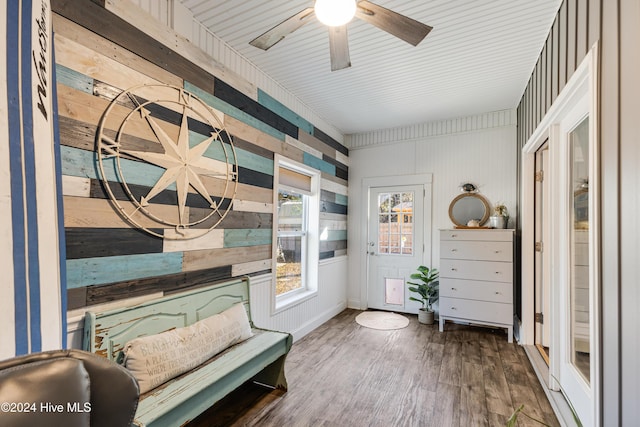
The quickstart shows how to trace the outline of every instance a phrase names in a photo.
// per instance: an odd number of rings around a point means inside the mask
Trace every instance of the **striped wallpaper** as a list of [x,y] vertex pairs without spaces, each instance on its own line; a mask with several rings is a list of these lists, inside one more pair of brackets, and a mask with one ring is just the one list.
[[0,289],[0,359],[28,353],[66,347],[66,294],[60,285],[65,282],[64,249],[62,227],[60,164],[56,122],[54,71],[50,5],[48,0],[15,0],[1,3],[0,18],[6,33],[0,40],[0,81],[3,86],[0,97],[0,210],[2,217],[0,224],[0,246],[3,280]]
[[[259,88],[254,91],[240,90],[222,78],[177,55],[129,24],[92,2],[71,1],[63,4],[54,3],[54,24],[56,47],[64,203],[68,305],[73,309],[134,297],[195,287],[243,275],[260,275],[271,271],[271,244],[272,240],[274,153],[279,154],[322,171],[320,226],[327,229],[326,239],[320,242],[320,259],[326,259],[346,254],[348,151],[342,144]],[[202,237],[185,241],[165,240],[134,229],[118,215],[105,195],[97,170],[94,149],[97,126],[109,102],[124,89],[140,83],[162,83],[182,87],[204,101],[221,115],[235,146],[238,168],[238,191],[230,212],[216,228]],[[140,192],[148,192],[155,181],[154,170],[146,164],[132,160],[122,164]],[[170,187],[152,200],[157,209],[170,209],[176,191]],[[175,127],[174,118],[159,110],[151,113],[165,128]],[[187,199],[187,209],[197,213],[199,201]],[[143,142],[152,140],[142,132],[136,136]],[[158,223],[144,226],[162,228]],[[191,138],[201,137],[196,130]]]

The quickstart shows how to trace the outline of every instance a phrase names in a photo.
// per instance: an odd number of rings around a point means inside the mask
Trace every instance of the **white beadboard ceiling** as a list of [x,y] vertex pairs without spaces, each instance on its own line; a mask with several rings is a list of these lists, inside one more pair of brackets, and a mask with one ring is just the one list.
[[352,68],[330,72],[328,33],[326,28],[315,20],[299,29],[266,52],[249,45],[249,41],[302,9],[313,5],[313,0],[267,1],[251,0],[181,0],[197,20],[307,105],[317,114],[344,134],[355,134],[495,111],[516,108],[562,0],[371,0],[375,3],[418,20],[434,28],[417,48],[363,21],[355,19],[347,25]]

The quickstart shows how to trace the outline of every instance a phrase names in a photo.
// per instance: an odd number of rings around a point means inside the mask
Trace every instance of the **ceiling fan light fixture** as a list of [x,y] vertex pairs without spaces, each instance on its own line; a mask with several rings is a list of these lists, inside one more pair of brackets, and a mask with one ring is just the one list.
[[356,0],[316,0],[314,8],[315,14],[319,21],[328,26],[341,26],[346,24],[355,16],[356,8]]

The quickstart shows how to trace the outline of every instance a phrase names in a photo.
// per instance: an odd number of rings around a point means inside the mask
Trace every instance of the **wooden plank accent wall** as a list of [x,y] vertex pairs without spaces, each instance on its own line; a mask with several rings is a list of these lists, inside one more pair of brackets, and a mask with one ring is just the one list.
[[[142,295],[173,292],[243,275],[256,275],[271,271],[272,261],[274,153],[278,153],[322,172],[320,227],[326,231],[319,247],[321,259],[345,255],[347,246],[347,208],[348,150],[333,138],[260,89],[222,72],[218,65],[203,70],[204,55],[195,64],[105,9],[97,2],[78,0],[53,0],[60,115],[60,125],[68,280],[68,309],[74,309]],[[123,220],[107,198],[98,175],[94,150],[98,124],[107,106],[123,90],[140,83],[162,83],[185,88],[211,106],[221,118],[233,140],[238,168],[238,189],[229,213],[216,229],[199,238],[183,241],[158,238],[136,229]],[[132,160],[122,160],[133,193],[147,194],[163,169]],[[150,113],[167,133],[177,135],[180,119],[173,110],[149,107]],[[127,128],[129,141],[147,149],[155,145],[153,133],[143,126]],[[152,199],[151,208],[169,213],[176,198],[175,186],[171,186]],[[193,190],[186,203],[188,213],[195,216],[205,207]],[[174,233],[161,224],[145,218],[143,225],[164,236]],[[199,141],[210,129],[195,122],[190,128],[192,141]],[[207,158],[220,160],[219,153],[207,152]],[[113,131],[117,129],[115,121],[104,126]],[[116,194],[126,204],[126,194]],[[229,200],[220,200],[222,206],[229,206]],[[206,221],[197,227],[210,226]]]

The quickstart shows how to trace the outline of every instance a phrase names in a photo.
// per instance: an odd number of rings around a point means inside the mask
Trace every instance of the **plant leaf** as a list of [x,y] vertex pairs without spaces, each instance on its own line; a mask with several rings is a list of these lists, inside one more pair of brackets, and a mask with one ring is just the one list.
[[517,420],[518,414],[523,410],[524,406],[524,404],[522,404],[512,413],[511,417],[507,420],[506,427],[515,427]]

